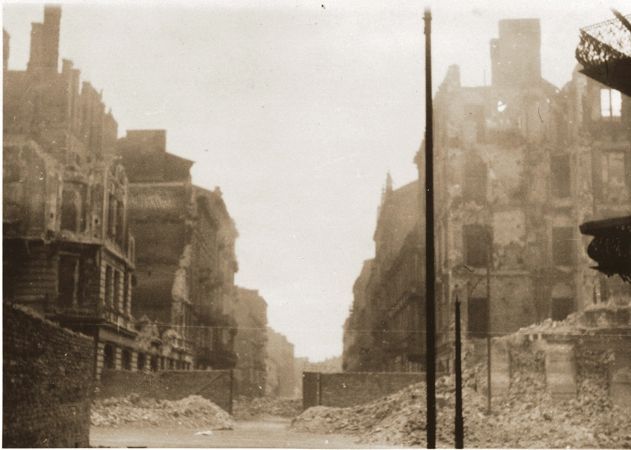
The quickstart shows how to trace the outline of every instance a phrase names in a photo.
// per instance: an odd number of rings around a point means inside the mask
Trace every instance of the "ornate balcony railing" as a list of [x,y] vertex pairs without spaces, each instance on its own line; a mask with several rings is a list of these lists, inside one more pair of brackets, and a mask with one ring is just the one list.
[[608,86],[619,90],[627,95],[631,95],[631,82],[628,75],[631,64],[631,15],[624,16],[616,13],[618,17],[580,29],[580,40],[575,53],[576,58],[583,66],[582,73]]

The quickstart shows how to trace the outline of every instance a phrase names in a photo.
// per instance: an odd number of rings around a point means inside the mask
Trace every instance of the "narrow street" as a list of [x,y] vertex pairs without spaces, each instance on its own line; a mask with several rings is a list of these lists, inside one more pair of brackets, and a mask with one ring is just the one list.
[[90,434],[90,446],[95,447],[182,447],[249,448],[255,447],[262,448],[400,448],[392,446],[356,443],[356,438],[351,436],[319,434],[296,432],[289,430],[290,419],[280,418],[268,418],[263,420],[251,421],[238,421],[234,430],[212,431],[212,435],[195,435],[196,432],[205,430],[170,427],[139,427],[127,425],[115,428],[92,427]]

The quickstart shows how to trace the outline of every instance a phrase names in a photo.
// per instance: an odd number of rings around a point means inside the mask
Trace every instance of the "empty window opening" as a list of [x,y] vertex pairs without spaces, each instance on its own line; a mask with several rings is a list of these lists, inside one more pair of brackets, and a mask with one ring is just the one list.
[[129,291],[130,279],[131,275],[127,274],[128,275],[124,275],[123,297],[123,305],[122,310],[123,314],[127,314],[128,313],[129,305],[130,305],[129,298]]
[[79,292],[79,260],[77,256],[73,255],[61,255],[59,260],[58,271],[59,304],[63,307],[69,308],[77,304],[77,299]]
[[142,371],[145,369],[146,363],[146,355],[143,353],[139,353],[137,359],[137,367],[138,371]]
[[121,293],[122,289],[121,282],[121,275],[118,270],[114,270],[114,294],[113,305],[116,310],[122,308],[122,304]]
[[463,232],[465,259],[465,264],[475,267],[486,267],[487,263],[490,263],[489,257],[491,242],[491,234],[489,226],[477,225],[465,225],[463,228]]
[[122,364],[122,368],[125,370],[131,370],[131,353],[128,349],[124,349],[122,352],[121,362]]
[[610,89],[600,89],[600,103],[601,117],[608,118],[621,117],[622,103],[621,93],[619,91]]
[[571,227],[555,227],[552,231],[552,257],[554,265],[572,265],[574,262],[574,248],[575,244],[574,239],[574,229]]
[[489,316],[488,299],[485,297],[474,297],[469,299],[468,304],[468,333],[470,338],[482,338],[486,337],[489,331]]
[[103,357],[103,363],[105,368],[110,369],[114,369],[115,367],[114,349],[111,344],[107,344],[104,346]]
[[64,190],[62,194],[61,228],[64,230],[74,231],[78,231],[79,224],[80,204],[80,200],[77,193],[71,190]]
[[463,191],[464,198],[468,201],[476,201],[481,203],[486,201],[487,193],[487,165],[480,159],[469,158],[466,162],[465,167],[465,173]]
[[551,183],[552,195],[557,198],[566,198],[570,196],[570,190],[571,186],[570,181],[570,160],[569,155],[559,155],[557,156],[553,156],[551,160]]
[[113,282],[112,269],[110,266],[106,266],[105,289],[105,298],[104,300],[107,307],[112,308],[113,306]]
[[115,239],[117,231],[116,228],[117,223],[116,219],[117,211],[117,203],[114,195],[110,194],[108,198],[108,215],[107,219],[108,229],[108,234],[110,238]]

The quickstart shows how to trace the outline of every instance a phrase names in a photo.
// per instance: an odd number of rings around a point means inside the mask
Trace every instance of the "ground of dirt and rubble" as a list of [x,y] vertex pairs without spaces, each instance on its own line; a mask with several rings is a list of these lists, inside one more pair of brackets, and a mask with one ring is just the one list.
[[216,405],[198,396],[193,396],[177,401],[145,399],[134,394],[126,397],[95,401],[92,410],[92,425],[90,433],[90,445],[94,447],[145,447],[258,448],[390,448],[394,446],[375,443],[369,445],[358,443],[356,437],[345,434],[317,433],[301,432],[290,428],[290,419],[299,413],[301,401],[294,399],[270,398],[265,397],[249,399],[244,397],[236,398],[233,404],[236,421]]
[[91,425],[99,427],[116,427],[127,424],[132,424],[140,426],[151,426],[174,425],[187,428],[197,428],[207,430],[231,430],[234,426],[234,420],[228,413],[212,402],[198,395],[193,395],[177,401],[161,400],[140,397],[136,394],[131,394],[125,397],[96,400],[92,403],[91,414]]
[[[575,398],[565,400],[553,399],[546,389],[544,354],[529,344],[531,335],[539,333],[579,335],[593,331],[581,325],[575,315],[562,322],[547,321],[520,330],[504,339],[510,340],[512,365],[511,382],[505,395],[493,397],[491,413],[487,415],[486,378],[485,364],[475,360],[473,348],[464,351],[463,396],[465,439],[465,447],[499,448],[631,448],[631,411],[612,404],[609,396],[606,366],[612,361],[610,352],[584,352],[580,354],[580,367]],[[426,433],[425,422],[426,413],[425,384],[419,383],[393,394],[367,404],[344,408],[318,406],[308,409],[292,421],[292,429],[318,433],[344,433],[356,436],[362,443],[382,442],[406,446],[425,446]],[[437,382],[437,441],[440,447],[454,447],[454,422],[455,390],[453,376],[439,378]]]
[[[486,415],[486,396],[466,386],[463,391],[465,438],[465,446],[489,448],[505,447],[566,448],[631,448],[631,414],[611,405],[601,387],[584,383],[580,386],[578,399],[562,402],[554,402],[545,391],[539,379],[526,377],[503,398],[494,402],[491,415]],[[419,383],[382,399],[366,404],[348,408],[314,407],[305,411],[292,422],[292,429],[320,433],[345,433],[359,436],[362,442],[382,442],[407,446],[425,446],[425,385]],[[455,390],[452,380],[446,377],[440,379],[437,384],[438,420],[437,440],[440,447],[453,447]]]

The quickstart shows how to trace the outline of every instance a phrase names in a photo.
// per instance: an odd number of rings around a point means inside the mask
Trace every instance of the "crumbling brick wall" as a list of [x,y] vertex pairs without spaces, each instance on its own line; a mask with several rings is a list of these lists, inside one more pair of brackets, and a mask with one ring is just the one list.
[[193,395],[199,395],[210,400],[228,412],[232,412],[233,386],[233,378],[230,370],[179,370],[144,373],[138,372],[110,370],[103,370],[97,396],[104,398],[125,396],[134,393],[147,397],[158,399],[177,400]]
[[319,405],[341,407],[346,407],[369,402],[398,391],[408,386],[425,380],[425,373],[417,372],[353,372],[331,373],[305,372],[303,376],[303,408],[306,409],[313,406]]
[[90,408],[94,365],[94,341],[85,336],[69,331],[38,316],[28,309],[3,303],[3,339],[3,447],[89,447]]

